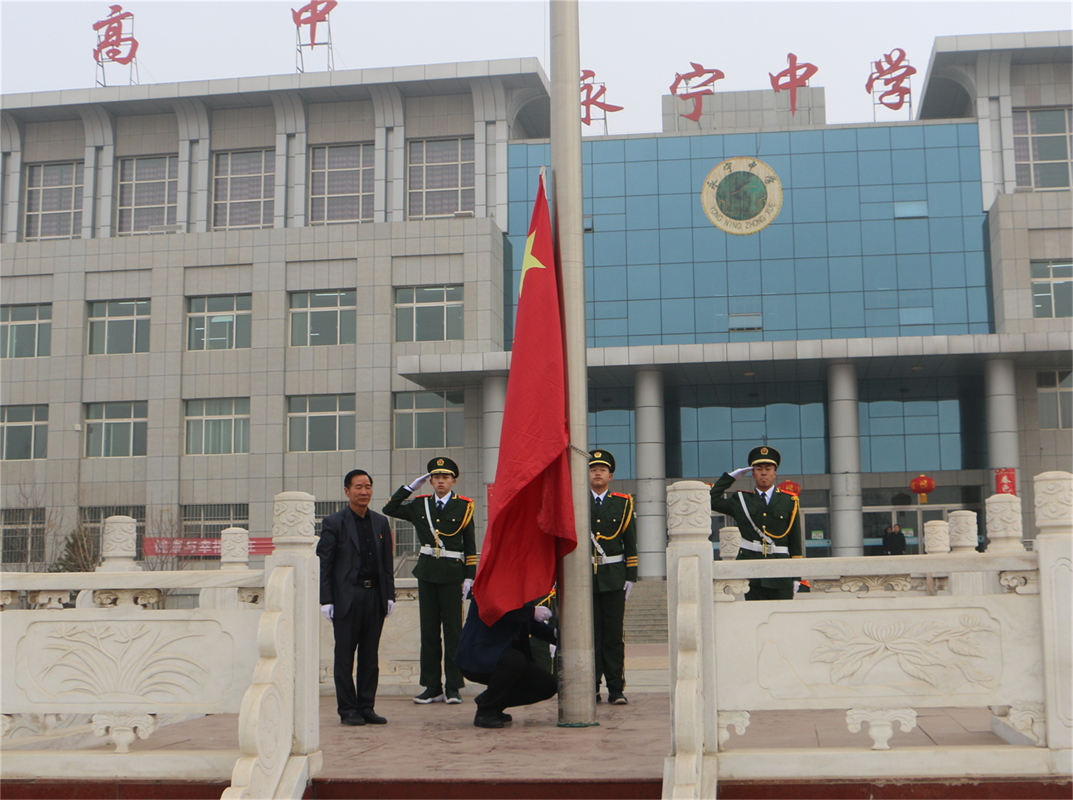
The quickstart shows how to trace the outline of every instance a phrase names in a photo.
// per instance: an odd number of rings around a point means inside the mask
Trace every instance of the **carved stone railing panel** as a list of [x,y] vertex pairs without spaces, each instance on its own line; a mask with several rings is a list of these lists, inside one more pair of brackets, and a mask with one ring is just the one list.
[[1023,552],[1025,548],[1022,542],[1022,514],[1020,497],[1009,494],[997,494],[986,499],[986,525],[988,541],[987,552],[995,553],[1012,552]]
[[1044,705],[1040,703],[1022,703],[1015,705],[1011,705],[1006,716],[1008,722],[1013,728],[1027,737],[1039,747],[1046,747],[1046,719],[1044,713]]
[[13,605],[18,602],[19,592],[7,590],[2,590],[0,593],[0,612],[9,605]]
[[735,600],[747,594],[749,590],[749,581],[746,579],[739,579],[735,580],[719,580],[715,581],[715,602],[726,602]]
[[897,722],[903,732],[908,732],[916,726],[916,712],[908,707],[898,709],[850,709],[847,713],[847,723],[849,731],[855,733],[861,730],[862,724],[867,723],[869,727],[869,734],[873,741],[872,750],[890,750],[889,741],[893,734],[893,724]]
[[1020,594],[1039,594],[1039,579],[1038,572],[1032,571],[1004,571],[999,574],[999,582],[1005,591]]
[[38,609],[47,609],[62,610],[65,606],[65,604],[70,602],[71,590],[39,590],[28,592],[27,597],[28,603]]
[[926,589],[926,582],[924,578],[907,575],[888,575],[854,576],[850,575],[835,579],[817,579],[813,581],[813,591],[832,592],[836,591],[865,594],[889,591],[898,592],[920,591]]
[[48,714],[27,713],[23,714],[4,714],[3,737],[13,739],[22,737],[47,735],[63,731],[70,728],[88,723],[91,715],[85,714]]
[[751,717],[748,711],[738,711],[722,711],[718,713],[719,738],[718,738],[720,750],[722,750],[723,746],[730,737],[730,729],[732,726],[738,735],[743,737],[749,725]]

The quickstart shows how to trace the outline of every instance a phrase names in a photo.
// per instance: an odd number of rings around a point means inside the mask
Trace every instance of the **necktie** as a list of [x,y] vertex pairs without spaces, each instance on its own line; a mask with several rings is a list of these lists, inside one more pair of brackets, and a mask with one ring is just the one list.
[[764,492],[763,495],[765,506],[769,505],[770,497],[768,492]]
[[445,504],[443,500],[437,500],[437,510],[438,512],[442,512]]
[[598,509],[602,506],[602,497],[596,497],[595,499],[595,503]]

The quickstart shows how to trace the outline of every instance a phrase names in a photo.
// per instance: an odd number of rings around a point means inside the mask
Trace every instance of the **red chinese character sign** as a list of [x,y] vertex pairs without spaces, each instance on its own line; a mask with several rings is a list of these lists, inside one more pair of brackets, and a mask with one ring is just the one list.
[[[329,14],[338,4],[337,0],[310,0],[310,2],[298,9],[291,9],[293,22],[296,27],[296,71],[303,74],[306,69],[304,49],[308,48],[311,52],[318,44],[326,46],[326,69],[330,71],[334,70],[334,59]],[[318,24],[323,24],[323,29],[328,32],[319,42],[317,36]],[[304,41],[302,37],[302,28],[308,28],[308,40]]]
[[595,72],[591,70],[583,70],[581,76],[581,99],[582,113],[581,122],[587,126],[591,125],[593,107],[605,113],[601,118],[605,123],[606,130],[606,113],[613,112],[621,111],[624,107],[610,104],[605,101],[601,101],[606,92],[606,86],[602,83],[595,82]]
[[[901,109],[910,98],[912,89],[905,85],[911,75],[916,74],[916,69],[908,64],[904,50],[896,48],[873,63],[873,70],[866,83],[866,90],[876,97],[876,103],[896,111]],[[877,81],[882,81],[882,85],[876,89]]]
[[790,100],[791,116],[795,115],[797,106],[797,89],[807,87],[809,79],[818,72],[818,67],[810,63],[804,62],[798,63],[796,54],[790,53],[787,56],[789,67],[777,74],[769,74],[772,87],[777,94],[785,89],[789,92]]
[[124,11],[121,5],[112,5],[109,9],[109,16],[94,23],[92,28],[97,34],[97,45],[92,52],[97,66],[97,84],[103,86],[107,86],[105,69],[108,62],[130,67],[130,85],[138,84],[136,57],[139,44],[134,35],[134,17],[132,13]]
[[[669,88],[671,95],[694,101],[693,110],[688,114],[679,115],[695,122],[699,121],[703,108],[703,96],[714,94],[714,89],[706,88],[716,81],[725,77],[724,73],[717,69],[707,69],[697,62],[690,62],[693,70],[687,73],[676,73],[675,79]],[[691,82],[695,79],[702,78],[708,76],[705,80],[692,87]],[[679,94],[679,89],[684,82],[686,91]]]
[[1012,468],[998,468],[994,470],[995,478],[995,493],[1017,495],[1016,474],[1016,469]]

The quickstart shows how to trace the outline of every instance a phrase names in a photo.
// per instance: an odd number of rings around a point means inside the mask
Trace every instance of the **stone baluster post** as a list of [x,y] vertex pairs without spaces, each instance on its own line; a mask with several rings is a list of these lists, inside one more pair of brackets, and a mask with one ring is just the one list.
[[320,565],[315,550],[318,539],[315,535],[315,497],[305,492],[283,492],[275,496],[272,533],[274,553],[265,560],[266,583],[274,568],[284,566],[294,566],[295,588],[295,638],[293,651],[295,660],[294,725],[292,755],[310,755],[310,777],[320,770],[321,759],[319,743],[319,587]]
[[1024,552],[1025,548],[1022,542],[1022,510],[1020,497],[1009,494],[997,494],[986,499],[986,525],[988,541],[987,553],[1001,553]]
[[740,550],[741,535],[738,527],[726,526],[721,529],[719,533],[720,550],[719,551],[721,560],[735,560]]
[[128,516],[110,516],[103,521],[101,547],[102,563],[96,568],[96,572],[120,572],[139,571],[143,568],[135,562],[137,538],[136,520]]
[[[977,555],[978,534],[977,513],[972,511],[961,510],[950,512],[948,519],[950,554],[970,558]],[[997,575],[977,572],[954,572],[950,574],[949,585],[951,595],[960,596],[997,593],[999,589]]]
[[[667,488],[667,521],[669,537],[667,556],[670,674],[672,698],[672,750],[665,762],[664,796],[705,798],[716,796],[716,756],[718,749],[718,705],[715,657],[712,552],[709,537],[711,530],[709,486],[699,481],[678,481]],[[667,783],[673,775],[673,791],[669,795]]]
[[1035,550],[1038,554],[1046,727],[1047,745],[1051,750],[1064,751],[1064,756],[1055,758],[1057,763],[1069,764],[1073,747],[1073,691],[1069,677],[1073,669],[1071,634],[1073,627],[1073,474],[1065,472],[1046,472],[1035,477],[1035,519],[1039,532],[1035,541]]
[[[249,535],[245,529],[233,527],[221,531],[221,547],[220,572],[248,571]],[[263,588],[252,589],[248,588],[239,589],[231,588],[204,588],[199,591],[199,608],[233,609],[240,608],[240,603],[255,603],[263,599]]]
[[924,538],[925,552],[930,555],[942,555],[947,554],[951,551],[949,523],[942,520],[932,520],[924,523]]

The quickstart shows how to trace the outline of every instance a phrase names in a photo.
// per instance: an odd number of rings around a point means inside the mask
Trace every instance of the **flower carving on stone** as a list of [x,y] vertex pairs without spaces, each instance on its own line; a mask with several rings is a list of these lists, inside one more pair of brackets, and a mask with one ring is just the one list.
[[157,721],[155,715],[149,714],[125,714],[103,713],[93,715],[92,720],[94,735],[101,737],[110,736],[116,747],[115,753],[130,753],[130,746],[136,738],[147,739],[157,729]]
[[185,639],[197,638],[196,634],[165,635],[157,625],[132,622],[119,623],[79,625],[69,623],[56,625],[47,635],[48,645],[43,649],[54,652],[55,658],[41,671],[40,678],[57,680],[59,691],[109,701],[189,702],[196,695],[202,676],[208,673],[206,666],[172,647]]
[[844,592],[861,592],[884,591],[888,587],[891,592],[904,592],[923,588],[923,581],[915,579],[908,575],[875,575],[873,576],[846,576],[834,581],[818,581],[825,591],[832,591],[835,585]]
[[996,684],[996,679],[957,657],[983,659],[986,650],[973,634],[994,631],[977,618],[962,614],[959,626],[953,627],[935,622],[922,622],[910,626],[901,622],[884,625],[866,622],[859,633],[840,620],[830,619],[816,624],[813,629],[823,634],[828,641],[816,647],[809,661],[831,663],[831,681],[835,684],[848,685],[861,683],[871,668],[884,659],[893,658],[904,673],[937,688],[940,682],[939,671],[955,666],[967,682],[990,688]]

